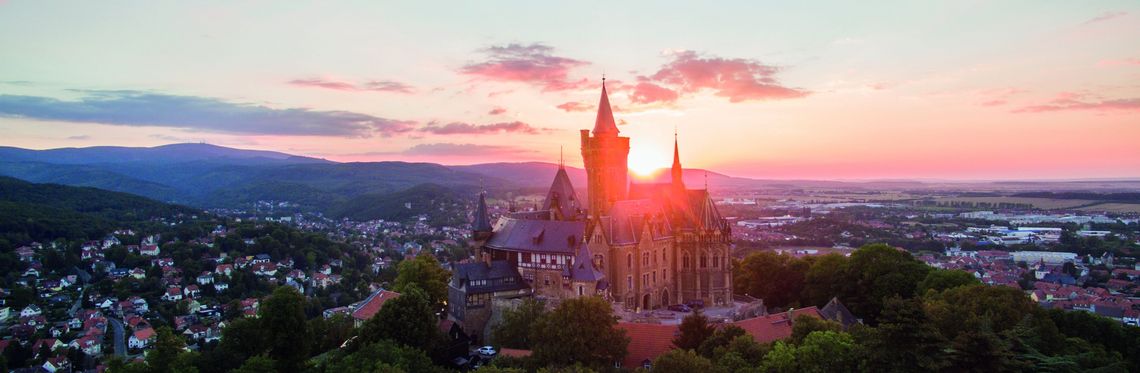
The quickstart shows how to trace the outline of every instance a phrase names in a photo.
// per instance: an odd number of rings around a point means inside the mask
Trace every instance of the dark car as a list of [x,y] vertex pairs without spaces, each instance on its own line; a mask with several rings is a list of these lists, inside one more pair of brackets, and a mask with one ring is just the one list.
[[691,312],[692,310],[690,307],[684,304],[675,304],[673,305],[668,306],[669,311],[682,312]]
[[704,308],[705,304],[703,300],[690,300],[686,302],[683,304],[693,309],[699,309]]

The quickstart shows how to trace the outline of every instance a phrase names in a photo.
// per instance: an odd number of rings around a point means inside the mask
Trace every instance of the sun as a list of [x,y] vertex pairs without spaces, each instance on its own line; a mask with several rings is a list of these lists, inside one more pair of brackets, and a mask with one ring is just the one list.
[[635,176],[646,177],[651,176],[658,170],[668,166],[669,160],[665,154],[633,150],[628,156],[627,165],[629,169]]

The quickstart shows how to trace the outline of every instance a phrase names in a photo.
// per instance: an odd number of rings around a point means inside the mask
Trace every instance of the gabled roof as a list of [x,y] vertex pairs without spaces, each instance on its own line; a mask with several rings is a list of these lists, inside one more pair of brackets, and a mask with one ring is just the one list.
[[564,167],[560,166],[556,174],[548,193],[542,209],[551,211],[552,219],[559,220],[571,220],[575,219],[581,215],[582,207]]
[[595,136],[602,134],[608,134],[617,135],[619,131],[614,120],[606,89],[603,81],[601,97],[599,103],[595,126],[592,132]]
[[845,329],[855,324],[860,323],[859,319],[855,316],[834,296],[819,312],[826,319],[840,323]]
[[573,254],[573,250],[584,235],[586,224],[582,221],[527,220],[506,217],[500,219],[496,224],[492,238],[486,243],[487,247],[504,250],[543,253]]
[[570,270],[570,276],[572,280],[588,282],[602,281],[605,277],[603,273],[596,268],[593,262],[593,255],[590,251],[588,246],[584,241],[579,244],[578,252],[574,259],[574,263]]

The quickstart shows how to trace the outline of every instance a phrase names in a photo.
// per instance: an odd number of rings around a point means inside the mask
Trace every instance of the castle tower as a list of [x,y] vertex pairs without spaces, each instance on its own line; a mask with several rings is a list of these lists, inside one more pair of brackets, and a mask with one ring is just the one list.
[[593,131],[581,130],[581,148],[588,179],[588,186],[589,214],[593,216],[605,216],[615,201],[625,200],[628,192],[627,178],[628,172],[627,161],[630,148],[628,137],[620,137],[613,116],[603,79],[602,91],[595,124]]

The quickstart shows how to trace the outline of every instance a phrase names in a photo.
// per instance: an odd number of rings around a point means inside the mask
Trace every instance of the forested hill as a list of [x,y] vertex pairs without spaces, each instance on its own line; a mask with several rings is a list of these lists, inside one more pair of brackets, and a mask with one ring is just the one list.
[[35,184],[12,178],[0,176],[0,233],[0,248],[32,241],[45,241],[57,238],[78,239],[94,239],[112,230],[136,223],[183,214],[196,214],[200,211],[187,207],[163,203],[135,195],[86,187],[76,187],[54,184]]

